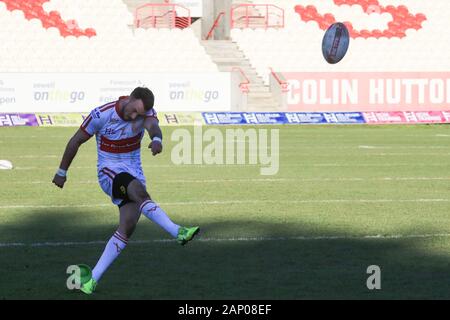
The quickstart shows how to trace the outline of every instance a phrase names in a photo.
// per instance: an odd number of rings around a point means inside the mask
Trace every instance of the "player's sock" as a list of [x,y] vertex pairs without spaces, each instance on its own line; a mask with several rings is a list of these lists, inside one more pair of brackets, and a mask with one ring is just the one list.
[[127,244],[128,239],[122,235],[117,231],[109,241],[107,244],[105,249],[101,257],[92,272],[92,278],[98,283],[104,273],[114,261],[118,257],[122,250],[124,250]]
[[172,222],[165,212],[155,203],[149,200],[143,203],[140,208],[140,212],[153,222],[157,224],[165,230],[175,238],[177,238],[180,226]]

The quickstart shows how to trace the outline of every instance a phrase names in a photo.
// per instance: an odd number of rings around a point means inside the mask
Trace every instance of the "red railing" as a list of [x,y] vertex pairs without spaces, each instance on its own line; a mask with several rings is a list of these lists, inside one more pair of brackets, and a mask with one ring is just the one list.
[[273,28],[284,28],[285,24],[285,10],[275,5],[267,4],[239,4],[232,7],[231,11],[230,24],[231,28],[266,28],[264,29]]
[[206,40],[209,40],[211,37],[216,27],[217,28],[219,25],[220,20],[225,14],[225,12],[220,12],[220,13],[214,22],[212,27],[206,37]]
[[277,73],[272,69],[274,68],[269,68],[271,73],[276,81],[279,83],[282,92],[285,93],[289,92],[289,84],[285,81],[280,79],[280,78]]
[[[168,3],[162,3],[158,4],[147,4],[137,7],[135,13],[135,28],[179,28],[183,29],[191,26],[191,18],[190,9],[181,5]],[[178,11],[182,11],[182,14],[178,15]]]
[[242,68],[238,67],[233,67],[232,70],[232,72],[239,72],[244,80],[244,81],[241,82],[239,86],[241,90],[241,92],[245,93],[249,93],[250,90],[249,89],[250,80],[248,78],[245,74]]

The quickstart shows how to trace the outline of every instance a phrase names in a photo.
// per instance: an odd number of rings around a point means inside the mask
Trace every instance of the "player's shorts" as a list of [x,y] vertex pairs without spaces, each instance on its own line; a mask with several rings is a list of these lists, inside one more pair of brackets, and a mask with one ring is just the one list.
[[117,183],[117,177],[119,176],[126,184],[132,181],[127,181],[127,175],[123,175],[123,173],[126,173],[137,179],[146,187],[146,180],[142,168],[138,167],[136,168],[120,165],[121,166],[114,165],[101,168],[98,173],[98,177],[99,183],[103,191],[110,197],[112,202],[116,205],[120,207],[124,205],[130,201],[126,195],[126,191],[124,187]]

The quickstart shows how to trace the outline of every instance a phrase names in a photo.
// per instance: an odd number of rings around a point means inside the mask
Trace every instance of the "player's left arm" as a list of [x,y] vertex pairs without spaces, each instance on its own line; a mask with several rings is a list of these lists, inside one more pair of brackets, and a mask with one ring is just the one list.
[[162,137],[163,139],[161,128],[160,128],[158,119],[155,117],[147,117],[144,122],[144,126],[148,133],[152,141],[149,146],[152,152],[153,156],[157,156],[156,155],[161,153],[163,149],[162,142]]

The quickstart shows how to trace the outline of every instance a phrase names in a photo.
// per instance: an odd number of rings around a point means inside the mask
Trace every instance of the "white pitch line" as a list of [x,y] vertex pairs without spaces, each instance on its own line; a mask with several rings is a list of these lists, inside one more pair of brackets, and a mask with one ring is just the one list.
[[[212,183],[235,182],[249,182],[253,183],[258,182],[334,182],[356,182],[379,181],[393,182],[398,181],[445,181],[450,180],[450,177],[384,177],[380,178],[268,178],[236,179],[183,179],[175,179],[171,180],[161,179],[161,184],[168,183]],[[45,184],[52,185],[51,181],[44,180],[40,181],[15,181],[9,182],[9,185],[18,185],[38,184],[36,185]],[[88,180],[86,181],[70,181],[70,184],[79,185],[98,185],[98,180]]]
[[356,164],[339,164],[331,163],[327,164],[323,163],[325,164],[315,164],[307,165],[309,164],[288,165],[284,165],[282,166],[289,167],[394,167],[398,166],[403,167],[410,167],[408,166],[415,167],[431,167],[450,166],[450,163],[431,164],[419,163],[388,163],[366,164],[362,164],[364,163]]
[[[385,157],[392,156],[449,156],[450,154],[450,153],[425,153],[421,154],[415,153],[366,153],[368,154],[360,155],[358,156],[381,156]],[[330,155],[328,156],[332,156],[334,155]]]
[[12,158],[23,159],[35,159],[52,158],[58,158],[62,156],[52,155],[44,155],[40,156],[32,155],[20,155],[22,156],[17,156]]
[[44,134],[40,136],[35,135],[25,136],[2,136],[2,138],[10,140],[13,139],[21,140],[25,139],[27,140],[31,138],[35,139],[36,138],[46,139],[53,138],[66,139],[70,139],[70,136],[54,135],[44,135]]
[[[356,148],[363,149],[449,149],[450,147],[450,146],[407,146],[403,145],[399,146],[375,146],[361,145]],[[346,148],[354,148],[356,147],[345,146],[341,147],[337,146],[332,147],[332,146],[328,147],[323,147],[326,148],[339,148],[337,149]]]
[[[450,202],[450,199],[327,199],[323,200],[233,200],[223,201],[219,200],[213,201],[197,201],[175,202],[161,202],[160,205],[171,206],[207,205],[222,205],[245,204],[286,204],[331,203],[443,203]],[[6,205],[0,206],[0,209],[48,209],[71,208],[84,208],[107,207],[113,207],[113,204],[85,204],[83,205],[76,204],[72,205]]]
[[[433,164],[419,163],[388,163],[366,164],[361,163],[357,164],[339,164],[333,163],[311,164],[284,164],[283,167],[302,167],[300,168],[309,167],[400,167],[445,167],[450,166],[450,162],[444,162],[442,163]],[[141,168],[187,168],[191,167],[194,168],[223,168],[225,167],[230,168],[253,167],[258,168],[262,165],[258,164],[240,164],[218,165],[198,165],[194,164],[178,165],[170,164],[172,165],[145,165]],[[55,170],[55,166],[50,167],[17,167],[13,170],[21,171],[40,170]],[[97,169],[93,166],[82,166],[78,167],[70,167],[71,170],[75,169],[80,170],[93,169]]]
[[68,208],[87,208],[104,207],[108,207],[113,205],[111,204],[89,204],[83,205],[76,204],[72,205],[14,205],[0,206],[0,210],[3,209],[49,209]]
[[[407,156],[449,156],[450,153],[410,153],[405,152],[401,153],[397,152],[398,153],[388,153],[385,152],[381,153],[377,153],[357,154],[353,156],[377,156],[386,157]],[[61,155],[44,155],[40,156],[34,155],[23,155],[19,156],[14,156],[10,158],[15,159],[57,159],[61,158]],[[91,159],[95,160],[96,158],[95,156],[79,155],[76,159]],[[321,153],[320,156],[323,157],[335,157],[335,154],[327,154]],[[313,157],[317,156],[316,154],[306,155],[302,154],[301,157],[309,156]],[[293,148],[293,150],[298,150],[298,148]],[[370,149],[368,148],[361,148],[364,149]]]
[[[446,238],[450,237],[450,233],[443,233],[439,234],[422,234],[400,235],[377,235],[355,236],[305,236],[283,237],[244,237],[222,238],[203,238],[199,237],[194,241],[199,242],[263,242],[267,241],[271,242],[278,241],[325,241],[348,240],[392,240],[413,239]],[[61,247],[80,246],[105,245],[106,241],[97,240],[99,241],[74,242],[38,242],[28,243],[20,242],[0,243],[0,248],[36,247]],[[160,243],[174,243],[176,240],[162,239],[155,239],[153,240],[140,240],[130,241],[129,244],[142,245]]]

